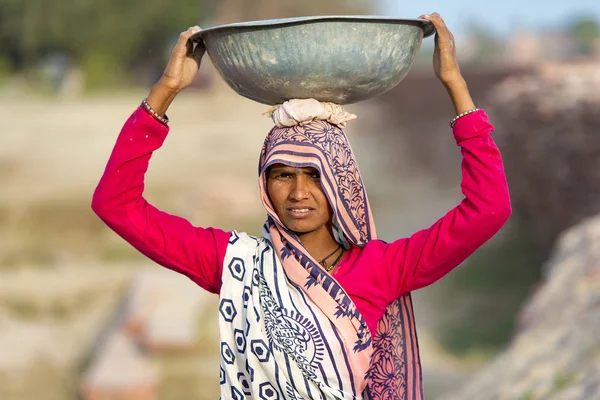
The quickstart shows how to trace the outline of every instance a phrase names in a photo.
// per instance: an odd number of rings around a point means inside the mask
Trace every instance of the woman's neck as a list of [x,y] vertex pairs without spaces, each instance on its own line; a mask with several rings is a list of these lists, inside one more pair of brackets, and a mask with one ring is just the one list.
[[303,246],[315,260],[320,261],[328,255],[340,245],[335,240],[330,227],[322,227],[325,229],[320,229],[316,231],[298,235],[298,237]]

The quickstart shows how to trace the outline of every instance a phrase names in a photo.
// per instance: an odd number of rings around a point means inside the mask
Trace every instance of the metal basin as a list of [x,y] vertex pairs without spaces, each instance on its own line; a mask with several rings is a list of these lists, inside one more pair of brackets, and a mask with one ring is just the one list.
[[243,96],[261,103],[272,105],[294,98],[310,98],[342,104],[354,103],[380,95],[398,85],[409,71],[424,38],[434,33],[433,25],[426,20],[365,16],[323,16],[257,21],[224,25],[205,29],[193,36],[192,41],[202,40],[215,67],[230,87]]

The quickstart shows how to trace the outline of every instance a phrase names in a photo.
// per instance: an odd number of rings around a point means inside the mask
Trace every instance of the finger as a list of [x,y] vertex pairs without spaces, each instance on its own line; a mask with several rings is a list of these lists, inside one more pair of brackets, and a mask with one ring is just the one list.
[[430,15],[425,15],[424,18],[429,21],[433,24],[436,30],[436,37],[440,37],[441,41],[454,41],[454,36],[447,27],[444,21],[438,13],[434,13]]
[[191,56],[193,51],[193,46],[192,49],[189,45],[189,39],[192,35],[201,29],[198,27],[192,27],[185,31],[180,34],[178,40],[175,45],[172,52],[172,57],[178,58]]
[[419,17],[420,18],[426,20],[433,24],[436,31],[440,31],[439,30],[444,28],[444,27],[437,18],[432,15],[428,14],[425,14]]
[[450,33],[450,31],[447,26],[444,19],[442,18],[440,14],[436,12],[432,14],[433,19],[434,19],[439,27],[439,29],[442,29]]
[[201,40],[197,42],[194,52],[193,56],[195,61],[196,61],[199,65],[201,61],[204,54],[205,54],[206,50],[205,46],[202,40]]
[[180,39],[179,39],[181,42],[186,41],[193,35],[201,30],[202,29],[198,26],[194,26],[189,28],[188,29],[180,34]]
[[173,48],[171,57],[167,65],[167,69],[177,69],[179,64],[183,61],[184,57],[192,55],[189,45],[188,46],[189,39],[192,35],[200,31],[200,27],[195,26],[189,28],[185,31],[180,34],[178,40]]
[[196,26],[192,34],[188,40],[188,46],[188,55],[191,56],[199,63],[203,55],[206,50],[204,43],[200,36],[197,34],[202,30],[200,27]]
[[437,19],[438,20],[442,23],[444,23],[444,21],[440,14],[437,12],[435,12],[431,14],[433,18]]
[[433,23],[436,28],[445,29],[447,29],[445,22],[442,18],[439,13],[435,12],[436,13],[428,14],[424,14],[424,15],[420,17],[429,21]]
[[188,28],[188,29],[180,34],[178,40],[176,44],[176,47],[182,48],[186,47],[189,40],[193,35],[201,30],[201,28],[197,26],[196,26]]

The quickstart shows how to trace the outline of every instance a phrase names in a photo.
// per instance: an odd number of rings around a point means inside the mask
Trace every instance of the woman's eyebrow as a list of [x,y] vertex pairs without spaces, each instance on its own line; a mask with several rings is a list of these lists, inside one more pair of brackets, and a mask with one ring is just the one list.
[[288,172],[293,169],[290,167],[277,167],[270,169],[269,174],[275,174],[284,172]]

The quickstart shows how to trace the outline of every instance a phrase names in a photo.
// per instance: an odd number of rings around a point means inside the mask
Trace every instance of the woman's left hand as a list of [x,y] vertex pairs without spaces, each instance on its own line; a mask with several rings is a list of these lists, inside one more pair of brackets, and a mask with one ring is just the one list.
[[423,15],[418,18],[430,21],[434,26],[436,30],[435,41],[435,47],[433,59],[434,69],[437,78],[445,85],[449,85],[454,82],[463,80],[459,67],[457,59],[454,37],[441,17],[437,12],[430,15]]
[[451,98],[457,115],[475,108],[466,83],[460,71],[457,59],[454,38],[441,17],[437,12],[430,15],[423,15],[419,18],[430,21],[436,29],[435,42],[435,47],[433,61],[435,74],[439,80],[443,83]]

